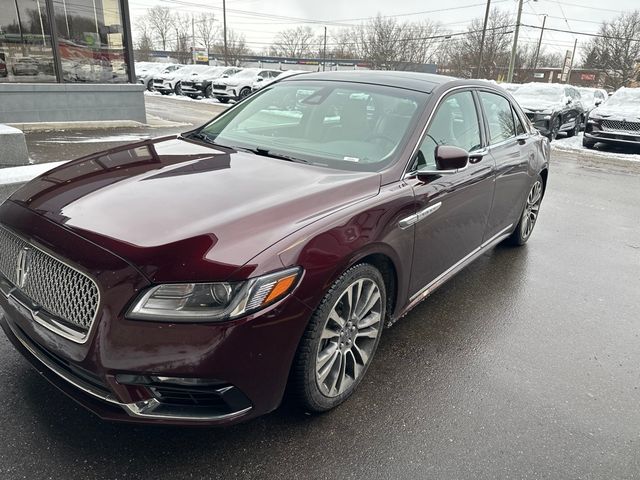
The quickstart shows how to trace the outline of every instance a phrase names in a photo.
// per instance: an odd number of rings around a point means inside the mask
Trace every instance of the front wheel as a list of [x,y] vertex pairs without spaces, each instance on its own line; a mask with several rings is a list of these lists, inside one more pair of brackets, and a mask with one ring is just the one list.
[[539,211],[544,192],[544,183],[542,178],[539,174],[536,180],[532,186],[529,193],[519,222],[511,236],[507,240],[508,243],[519,246],[523,245],[527,242],[531,235],[538,218]]
[[576,117],[575,125],[573,129],[567,132],[567,137],[572,137],[578,135],[580,131],[581,121],[580,117],[578,117],[577,119]]
[[247,87],[244,87],[239,93],[238,100],[241,100],[248,96],[251,92],[251,89]]
[[322,412],[333,408],[342,403],[351,396],[367,371],[379,343],[386,313],[386,293],[384,281],[380,272],[370,264],[363,263],[350,268],[334,282],[311,319],[299,345],[292,371],[292,388],[303,406],[314,412]]
[[224,104],[228,103],[230,99],[227,97],[216,97],[219,102]]
[[547,135],[550,141],[552,141],[556,139],[560,130],[561,122],[559,117],[554,117],[551,121],[548,135]]
[[583,143],[582,141],[583,147],[584,147],[588,149],[593,149],[595,146],[595,142],[590,139],[583,137]]

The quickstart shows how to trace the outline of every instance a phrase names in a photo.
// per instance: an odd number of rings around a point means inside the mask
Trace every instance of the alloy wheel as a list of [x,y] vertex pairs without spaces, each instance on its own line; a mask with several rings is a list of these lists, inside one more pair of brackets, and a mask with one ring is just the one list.
[[345,392],[365,371],[375,350],[377,341],[383,327],[382,310],[382,296],[376,283],[368,278],[360,278],[349,285],[341,294],[331,310],[323,328],[315,363],[316,382],[322,394],[328,397],[335,397]]
[[536,223],[542,198],[543,185],[541,181],[537,180],[532,187],[527,199],[522,218],[522,224],[521,233],[523,240],[528,238],[531,234]]

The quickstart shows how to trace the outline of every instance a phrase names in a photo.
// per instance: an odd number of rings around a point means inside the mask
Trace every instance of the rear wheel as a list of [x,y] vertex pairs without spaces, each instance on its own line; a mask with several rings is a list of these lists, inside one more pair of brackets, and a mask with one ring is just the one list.
[[219,102],[224,104],[228,103],[230,99],[227,97],[216,97]]
[[508,243],[519,246],[525,244],[530,237],[537,221],[539,211],[544,191],[544,183],[542,178],[539,174],[536,180],[532,186],[529,193],[519,222],[511,236],[507,239]]
[[206,89],[205,87],[204,96],[207,98],[211,98],[212,96],[212,87],[211,85],[207,85]]
[[244,87],[239,93],[238,99],[241,100],[248,96],[251,92],[251,89],[247,87]]
[[181,84],[179,81],[174,88],[174,91],[176,95],[182,95],[183,93],[182,89]]
[[386,294],[384,281],[380,272],[373,266],[365,263],[357,265],[349,269],[336,280],[312,317],[299,345],[292,371],[292,387],[303,406],[314,412],[326,411],[342,403],[351,396],[367,371],[379,343],[386,313]]
[[148,91],[154,91],[153,79],[152,81],[152,79],[147,82],[147,86],[146,87]]

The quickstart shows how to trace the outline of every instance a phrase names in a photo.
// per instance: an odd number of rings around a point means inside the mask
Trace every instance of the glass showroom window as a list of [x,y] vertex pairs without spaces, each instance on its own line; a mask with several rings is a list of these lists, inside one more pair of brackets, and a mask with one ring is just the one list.
[[49,22],[45,0],[0,0],[0,82],[52,82],[56,81]]
[[53,0],[55,19],[63,82],[124,83],[128,81],[127,66],[124,41],[124,31],[120,4],[120,0]]

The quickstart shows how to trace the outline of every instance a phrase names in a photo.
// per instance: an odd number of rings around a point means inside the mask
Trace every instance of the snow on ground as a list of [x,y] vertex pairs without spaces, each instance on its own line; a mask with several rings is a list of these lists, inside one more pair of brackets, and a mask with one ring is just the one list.
[[77,136],[59,137],[55,137],[45,140],[40,140],[39,143],[100,143],[123,142],[134,142],[151,138],[149,135],[122,134],[124,135],[117,135],[97,137]]
[[195,102],[209,104],[213,104],[221,106],[228,106],[228,104],[223,104],[214,98],[207,98],[201,97],[196,99],[183,95],[177,95],[173,93],[167,95],[163,95],[157,91],[153,91],[145,90],[144,94],[148,96],[156,96],[169,98],[175,100],[185,101],[190,102]]
[[598,144],[595,149],[588,149],[582,145],[583,135],[582,133],[576,136],[568,138],[558,138],[551,143],[552,150],[583,153],[594,159],[601,158],[610,158],[636,162],[640,162],[640,157],[639,150],[629,148]]
[[54,162],[5,168],[0,168],[0,185],[7,184],[24,183],[62,164],[66,163],[66,161],[59,162]]

